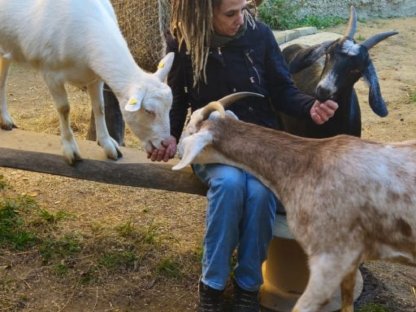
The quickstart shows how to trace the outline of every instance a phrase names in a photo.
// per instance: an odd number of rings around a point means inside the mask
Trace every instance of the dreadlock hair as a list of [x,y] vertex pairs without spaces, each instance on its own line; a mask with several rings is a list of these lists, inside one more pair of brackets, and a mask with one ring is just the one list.
[[206,76],[205,69],[207,61],[211,36],[213,29],[212,21],[213,17],[213,5],[220,5],[221,0],[172,0],[171,24],[170,22],[171,33],[177,38],[180,47],[184,44],[191,57],[193,69],[193,76],[194,86],[202,77],[205,82],[206,80]]
[[[206,66],[208,58],[211,39],[213,31],[213,9],[221,4],[222,0],[172,0],[172,6],[170,28],[171,33],[178,41],[180,47],[184,44],[191,57],[193,70],[193,82],[194,86],[202,79],[206,84]],[[250,24],[254,27],[253,16],[246,13]]]

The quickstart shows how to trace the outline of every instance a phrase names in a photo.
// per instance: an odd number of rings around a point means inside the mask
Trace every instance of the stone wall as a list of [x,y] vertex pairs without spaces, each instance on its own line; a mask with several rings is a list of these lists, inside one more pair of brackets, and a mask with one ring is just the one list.
[[341,0],[293,0],[291,2],[300,4],[300,8],[298,13],[300,17],[308,15],[323,16],[328,16],[349,17],[349,9],[350,5],[354,5],[357,11],[359,18],[389,17],[412,16],[416,16],[416,0],[353,0],[349,1]]

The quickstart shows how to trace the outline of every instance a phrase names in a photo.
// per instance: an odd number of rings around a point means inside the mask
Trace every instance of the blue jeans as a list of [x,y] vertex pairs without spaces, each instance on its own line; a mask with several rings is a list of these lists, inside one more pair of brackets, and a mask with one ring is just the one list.
[[208,203],[206,218],[206,229],[204,241],[204,253],[202,263],[202,275],[201,279],[204,284],[214,289],[221,290],[225,288],[231,269],[231,259],[233,252],[237,247],[237,263],[234,269],[234,280],[242,288],[248,291],[257,291],[263,282],[262,278],[261,265],[266,258],[269,243],[272,238],[272,234],[277,206],[280,204],[272,192],[252,175],[240,169],[230,166],[219,164],[209,164],[207,165],[193,165],[194,173],[209,187],[207,195]]

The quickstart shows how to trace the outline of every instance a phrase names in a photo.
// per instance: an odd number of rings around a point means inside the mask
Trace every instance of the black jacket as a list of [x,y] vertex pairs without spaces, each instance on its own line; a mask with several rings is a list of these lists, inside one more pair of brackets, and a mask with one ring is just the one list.
[[168,77],[168,84],[172,87],[173,97],[173,105],[170,113],[171,127],[171,134],[178,139],[182,133],[188,107],[193,111],[205,105],[211,101],[217,100],[234,92],[247,91],[261,93],[265,98],[250,97],[239,100],[229,107],[241,120],[267,127],[278,129],[279,125],[274,110],[279,110],[293,116],[309,118],[309,111],[314,101],[313,98],[300,92],[293,83],[282,55],[271,30],[265,24],[257,22],[254,30],[249,24],[244,35],[230,42],[221,48],[211,49],[206,67],[207,83],[201,82],[193,88],[192,64],[190,56],[183,47],[178,52],[178,43],[168,36],[167,45],[167,52],[175,52],[174,62]]

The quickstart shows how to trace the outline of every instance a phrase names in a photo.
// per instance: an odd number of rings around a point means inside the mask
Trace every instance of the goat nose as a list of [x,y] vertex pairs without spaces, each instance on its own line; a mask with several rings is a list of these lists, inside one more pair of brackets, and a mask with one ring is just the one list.
[[331,95],[331,91],[328,89],[318,85],[316,89],[315,94],[316,98],[321,102],[324,102],[329,99]]

